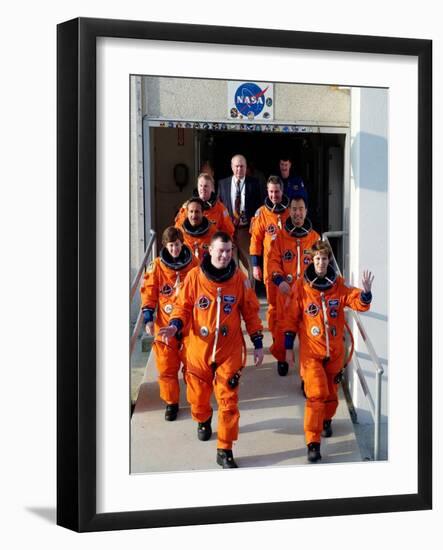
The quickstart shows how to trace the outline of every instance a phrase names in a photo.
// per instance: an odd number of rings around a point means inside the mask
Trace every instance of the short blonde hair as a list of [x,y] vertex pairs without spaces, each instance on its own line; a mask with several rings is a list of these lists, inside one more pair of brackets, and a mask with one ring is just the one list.
[[199,179],[205,179],[205,180],[210,182],[212,186],[212,188],[214,188],[215,182],[214,183],[214,178],[209,173],[205,172],[200,172],[197,178],[197,183]]
[[320,240],[319,240],[314,243],[309,252],[312,258],[313,257],[318,253],[323,253],[327,254],[329,260],[332,256],[332,251],[328,243],[324,241]]

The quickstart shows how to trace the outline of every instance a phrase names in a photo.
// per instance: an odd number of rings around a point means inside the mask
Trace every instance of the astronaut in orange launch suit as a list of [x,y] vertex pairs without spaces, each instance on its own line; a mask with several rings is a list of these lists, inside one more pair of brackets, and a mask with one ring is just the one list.
[[[156,336],[153,346],[159,378],[160,396],[166,403],[165,420],[172,421],[176,419],[179,407],[179,390],[178,373],[181,362],[185,362],[183,344],[176,340],[167,345],[158,337],[159,329],[167,325],[180,289],[187,275],[192,268],[198,265],[198,260],[183,242],[183,235],[180,229],[169,227],[164,232],[162,238],[163,247],[160,252],[158,257],[151,263],[146,272],[141,287],[141,303],[145,324],[145,329],[148,334]],[[156,317],[154,322],[154,314],[156,310]]]
[[207,253],[212,236],[217,230],[215,226],[209,222],[208,218],[203,216],[204,204],[202,200],[198,197],[189,199],[187,206],[187,218],[181,223],[176,223],[174,226],[182,230],[184,238],[184,242],[191,250],[196,257],[201,261],[202,257]]
[[[320,235],[312,228],[311,222],[307,216],[307,210],[305,200],[302,196],[295,196],[290,200],[289,211],[289,217],[286,218],[282,231],[279,232],[270,249],[268,260],[269,293],[274,303],[273,316],[278,318],[285,315],[285,306],[286,300],[281,299],[282,295],[288,296],[292,287],[296,280],[302,277],[311,260],[309,252],[312,245],[320,239]],[[275,330],[275,319],[271,331],[273,335],[273,343],[270,350],[277,360],[277,368],[280,376],[285,376],[288,372],[288,365],[285,359],[284,335]],[[303,381],[303,373],[300,367],[300,376]]]
[[312,262],[307,268],[302,279],[298,279],[294,285],[286,315],[279,323],[285,334],[286,360],[291,365],[294,361],[293,345],[294,333],[298,330],[300,341],[300,361],[304,369],[305,392],[307,397],[305,407],[304,426],[309,462],[315,462],[321,458],[320,449],[321,436],[329,438],[332,434],[331,421],[336,411],[338,403],[337,392],[343,371],[345,350],[344,345],[344,308],[348,307],[358,311],[368,311],[372,298],[371,288],[374,278],[371,272],[364,270],[362,278],[362,289],[347,286],[342,277],[338,276],[330,264],[331,251],[328,245],[320,240],[312,246]]
[[[267,191],[268,195],[265,200],[264,205],[259,208],[251,220],[250,230],[251,238],[249,252],[251,257],[253,268],[253,277],[257,280],[264,280],[268,302],[267,319],[268,329],[274,334],[275,313],[276,301],[276,286],[272,282],[270,278],[269,266],[269,255],[272,248],[273,242],[281,231],[289,215],[288,204],[288,199],[283,193],[283,183],[278,176],[269,176],[267,183]],[[263,270],[259,264],[263,263]]]
[[[197,179],[197,187],[193,192],[193,198],[198,197],[203,201],[203,214],[218,231],[223,231],[229,234],[232,239],[234,232],[234,226],[232,222],[227,209],[218,198],[214,190],[214,181],[212,176],[207,173],[200,173]],[[175,219],[175,225],[180,226],[185,220],[187,216],[187,206],[189,201],[186,201],[181,208]]]
[[259,315],[259,303],[249,281],[232,259],[232,240],[226,233],[218,232],[212,238],[208,255],[204,257],[200,266],[191,270],[177,300],[168,327],[161,328],[160,333],[167,342],[178,333],[188,336],[186,373],[187,395],[193,419],[198,422],[197,433],[199,440],[206,441],[210,439],[212,432],[211,424],[212,414],[210,399],[214,391],[218,406],[218,436],[216,462],[224,468],[237,468],[232,451],[233,441],[237,440],[239,428],[238,385],[241,370],[245,363],[245,345],[241,328],[241,317],[245,322],[247,331],[254,345],[254,360],[258,367],[263,361],[262,325]]

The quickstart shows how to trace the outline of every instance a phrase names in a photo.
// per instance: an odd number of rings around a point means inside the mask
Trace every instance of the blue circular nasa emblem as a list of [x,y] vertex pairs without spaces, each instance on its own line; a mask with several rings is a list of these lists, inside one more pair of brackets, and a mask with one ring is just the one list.
[[277,228],[275,224],[271,224],[266,227],[266,229],[267,233],[271,235],[275,234],[277,230]]
[[308,265],[310,262],[311,261],[309,257],[305,257],[303,261],[305,265]]
[[337,308],[336,310],[335,308],[330,310],[330,314],[331,318],[337,318],[338,314]]
[[265,100],[264,96],[269,87],[266,87],[263,91],[256,83],[242,83],[235,92],[235,106],[240,114],[246,117],[254,117],[260,114],[265,105]]
[[170,285],[166,284],[161,288],[161,294],[163,294],[165,296],[169,296],[173,293],[173,289]]
[[223,306],[223,310],[226,314],[230,314],[232,310],[232,305],[228,303]]
[[290,250],[286,250],[283,255],[283,260],[286,261],[292,261],[292,260],[294,257],[294,255],[292,251]]
[[203,295],[198,300],[197,304],[198,308],[202,309],[203,310],[208,308],[210,304],[210,302],[209,298]]
[[319,307],[314,303],[310,303],[312,304],[309,304],[306,310],[306,312],[309,316],[314,317],[319,313]]

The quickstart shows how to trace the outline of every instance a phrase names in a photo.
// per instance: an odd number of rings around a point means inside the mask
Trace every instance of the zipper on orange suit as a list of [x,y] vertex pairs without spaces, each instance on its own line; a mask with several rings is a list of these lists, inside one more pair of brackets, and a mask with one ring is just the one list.
[[328,322],[326,303],[325,299],[324,292],[321,292],[320,294],[323,313],[325,330],[326,344],[326,359],[329,359],[330,355],[329,336],[329,320]]

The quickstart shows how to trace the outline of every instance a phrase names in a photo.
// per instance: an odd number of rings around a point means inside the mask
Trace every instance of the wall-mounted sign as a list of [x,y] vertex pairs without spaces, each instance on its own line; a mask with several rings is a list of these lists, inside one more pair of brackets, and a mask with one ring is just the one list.
[[246,82],[230,81],[228,84],[228,111],[227,115],[229,120],[260,120],[269,121],[273,120],[273,106],[274,102],[273,93],[273,84],[260,82]]

